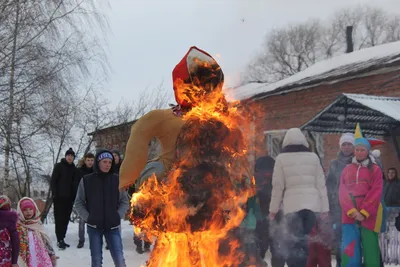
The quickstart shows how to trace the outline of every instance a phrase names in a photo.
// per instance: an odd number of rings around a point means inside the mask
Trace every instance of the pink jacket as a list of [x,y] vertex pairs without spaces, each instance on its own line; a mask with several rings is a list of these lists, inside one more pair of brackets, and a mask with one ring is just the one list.
[[[342,173],[340,181],[339,194],[340,203],[342,210],[342,223],[347,224],[353,224],[357,221],[349,217],[350,214],[357,210],[367,218],[360,224],[371,231],[380,232],[382,221],[382,208],[380,204],[383,187],[382,171],[379,166],[374,163],[371,169],[368,168],[369,160],[366,160],[359,164],[354,157],[352,163],[346,166]],[[356,205],[353,203],[355,199]]]

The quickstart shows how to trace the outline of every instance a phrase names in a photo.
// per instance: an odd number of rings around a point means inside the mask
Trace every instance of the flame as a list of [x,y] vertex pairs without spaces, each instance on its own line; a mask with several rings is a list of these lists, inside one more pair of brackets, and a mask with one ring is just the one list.
[[179,98],[192,104],[192,108],[182,117],[186,122],[176,142],[176,160],[166,177],[162,179],[154,175],[142,184],[139,191],[132,196],[131,204],[133,211],[131,216],[135,226],[137,234],[145,234],[147,238],[156,237],[157,241],[147,263],[147,267],[202,267],[237,266],[242,262],[243,256],[238,249],[240,244],[235,238],[230,238],[231,231],[239,226],[245,215],[242,207],[250,196],[254,195],[254,177],[250,176],[247,156],[249,147],[244,134],[250,121],[238,109],[236,103],[228,105],[222,92],[222,85],[212,88],[204,86],[198,86],[199,82],[194,81],[190,86],[181,81],[175,84],[179,93]]

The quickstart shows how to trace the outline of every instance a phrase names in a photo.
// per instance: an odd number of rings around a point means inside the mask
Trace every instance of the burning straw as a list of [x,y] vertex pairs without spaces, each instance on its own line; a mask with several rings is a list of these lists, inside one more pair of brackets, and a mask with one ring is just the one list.
[[[202,88],[195,87],[189,89],[198,93],[191,95],[191,102],[193,97],[201,98],[197,105],[184,115],[185,124],[176,142],[176,160],[166,177],[152,177],[142,184],[139,191],[131,197],[133,210],[132,217],[135,226],[148,235],[157,237],[156,244],[147,263],[148,267],[185,267],[190,266],[197,267],[238,266],[244,256],[238,251],[239,243],[234,239],[228,238],[229,232],[238,227],[245,215],[241,207],[253,193],[253,183],[249,173],[247,157],[247,143],[242,130],[249,124],[247,118],[242,118],[236,108],[227,106],[221,90],[201,94]],[[222,247],[222,241],[228,245]]]

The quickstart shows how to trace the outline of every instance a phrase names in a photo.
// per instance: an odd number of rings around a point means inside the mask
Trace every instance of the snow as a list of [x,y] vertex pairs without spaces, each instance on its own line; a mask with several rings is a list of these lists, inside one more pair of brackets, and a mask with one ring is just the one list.
[[398,55],[400,54],[400,41],[359,50],[349,54],[345,54],[321,61],[304,70],[278,82],[270,84],[264,83],[250,83],[237,87],[233,89],[236,100],[243,100],[258,94],[272,91],[281,87],[289,85],[298,82],[303,79],[323,74],[345,66],[347,65],[366,62],[373,59],[378,59],[391,56]]
[[[75,248],[78,242],[78,223],[73,224],[70,222],[67,235],[65,241],[72,246],[63,251],[56,250],[56,253],[60,258],[57,263],[57,267],[84,266],[90,266],[90,254],[88,238],[87,236],[84,248],[80,249]],[[133,243],[133,228],[129,223],[124,221],[122,225],[122,234],[126,263],[128,267],[141,267],[148,258],[149,254],[144,254],[140,255],[136,253],[134,244]],[[104,249],[103,254],[103,267],[109,267],[114,266],[109,251]],[[54,223],[45,225],[54,245],[56,244],[54,232]],[[269,253],[266,257],[269,266],[271,266],[269,259],[270,259]],[[334,259],[332,262],[332,266],[336,266],[336,263]],[[384,265],[387,266],[400,267],[400,265]]]
[[345,94],[347,97],[363,105],[380,112],[398,121],[400,121],[400,98],[383,97],[375,96],[360,94]]

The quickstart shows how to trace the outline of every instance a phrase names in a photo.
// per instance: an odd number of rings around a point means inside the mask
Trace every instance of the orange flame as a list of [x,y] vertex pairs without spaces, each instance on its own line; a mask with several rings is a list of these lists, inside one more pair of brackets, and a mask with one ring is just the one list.
[[249,166],[247,157],[248,151],[248,145],[244,135],[249,125],[249,120],[241,115],[238,108],[232,105],[228,105],[222,92],[222,86],[211,89],[175,82],[180,98],[192,104],[192,108],[182,117],[186,122],[177,141],[176,161],[166,177],[162,180],[154,175],[141,185],[140,190],[132,196],[131,202],[133,210],[132,217],[137,233],[142,232],[149,237],[154,236],[158,239],[147,263],[148,267],[185,267],[189,266],[200,267],[239,266],[244,256],[238,251],[239,243],[235,238],[229,238],[230,231],[238,227],[245,216],[242,206],[254,192],[254,178],[250,176]]

